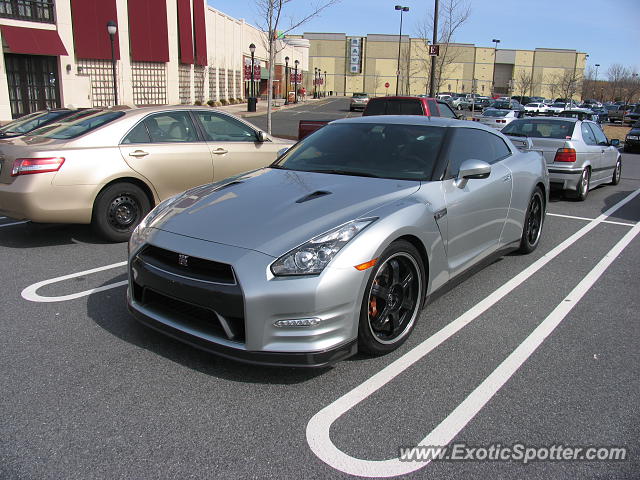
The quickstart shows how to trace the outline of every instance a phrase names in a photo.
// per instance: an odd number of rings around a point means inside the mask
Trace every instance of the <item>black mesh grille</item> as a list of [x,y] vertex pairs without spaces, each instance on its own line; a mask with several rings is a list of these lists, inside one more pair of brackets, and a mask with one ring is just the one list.
[[214,310],[197,305],[165,295],[148,288],[143,288],[134,283],[134,298],[147,308],[163,316],[174,319],[182,325],[210,335],[238,342],[245,342],[245,331],[243,318],[225,317],[228,329],[223,328]]
[[170,272],[185,276],[193,279],[226,284],[235,284],[236,282],[232,267],[228,264],[218,262],[190,256],[186,259],[186,265],[179,264],[179,253],[157,247],[152,245],[148,245],[137,255],[146,263]]

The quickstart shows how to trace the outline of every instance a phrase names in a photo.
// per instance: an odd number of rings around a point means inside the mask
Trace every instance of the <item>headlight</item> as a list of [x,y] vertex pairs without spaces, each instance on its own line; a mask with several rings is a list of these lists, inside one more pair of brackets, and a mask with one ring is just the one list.
[[343,247],[362,230],[377,218],[368,218],[360,220],[355,220],[327,232],[312,239],[282,256],[271,265],[271,271],[275,276],[306,275],[319,274]]
[[133,252],[138,249],[141,245],[145,243],[150,232],[149,227],[158,216],[180,200],[185,194],[181,193],[161,202],[153,209],[146,216],[138,225],[134,230],[129,240],[128,249],[129,252]]

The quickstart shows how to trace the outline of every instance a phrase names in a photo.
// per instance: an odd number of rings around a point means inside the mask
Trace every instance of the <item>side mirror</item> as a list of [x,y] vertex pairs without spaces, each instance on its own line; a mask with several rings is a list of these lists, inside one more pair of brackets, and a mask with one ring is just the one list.
[[610,143],[611,146],[618,147],[620,143],[620,140],[618,139],[611,139],[609,143]]
[[267,139],[266,135],[263,131],[259,130],[256,133],[257,141],[261,143],[266,141]]
[[483,179],[488,178],[491,172],[491,166],[487,162],[476,159],[468,159],[461,164],[455,184],[458,188],[463,188],[468,180],[473,179]]

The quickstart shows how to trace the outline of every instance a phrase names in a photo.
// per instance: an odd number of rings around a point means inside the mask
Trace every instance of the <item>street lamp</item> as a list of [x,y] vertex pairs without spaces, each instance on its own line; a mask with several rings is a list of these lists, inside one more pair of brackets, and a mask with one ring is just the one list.
[[317,89],[318,83],[318,73],[319,69],[317,68],[318,67],[314,68],[314,93],[313,98],[318,98],[318,87]]
[[118,105],[117,84],[116,69],[115,50],[114,46],[115,36],[117,32],[117,25],[115,21],[111,20],[107,24],[107,31],[110,37],[111,49],[112,71],[113,81],[114,101],[114,105]]
[[289,78],[288,67],[289,57],[285,55],[285,73],[284,90],[285,100],[284,104],[287,105],[289,104],[288,98],[288,94]]
[[496,77],[495,79],[496,74],[495,69],[496,69],[497,51],[498,43],[500,43],[500,40],[495,38],[491,41],[495,43],[494,60],[493,76],[492,81],[492,89],[491,93],[495,93],[495,83]]
[[250,97],[248,100],[248,106],[247,111],[252,112],[256,112],[256,106],[257,102],[255,96],[254,73],[254,57],[256,48],[255,44],[251,43],[249,48],[251,55],[251,73],[250,80],[251,78],[250,89]]
[[395,5],[394,9],[397,11],[400,11],[400,25],[398,43],[397,71],[396,86],[396,97],[399,93],[400,73],[400,61],[401,47],[402,25],[403,13],[409,11],[409,7],[399,5]]
[[294,62],[295,69],[294,72],[294,103],[298,103],[298,90],[297,86],[298,82],[298,69],[299,61],[296,59]]
[[599,64],[595,64],[596,71],[595,71],[594,88],[594,93],[596,89],[595,85],[597,85],[598,77],[598,67],[601,65]]
[[324,85],[323,92],[323,96],[326,97],[326,90],[327,86],[326,77],[327,73],[325,69],[324,74],[324,78],[323,87]]
[[496,43],[495,44],[495,49],[497,50],[498,43],[500,43],[500,40],[498,39],[492,39],[492,42]]

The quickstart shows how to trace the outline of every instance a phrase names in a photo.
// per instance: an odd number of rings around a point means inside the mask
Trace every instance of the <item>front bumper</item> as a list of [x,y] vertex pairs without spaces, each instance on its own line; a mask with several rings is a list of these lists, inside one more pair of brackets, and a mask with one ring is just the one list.
[[[245,362],[270,365],[305,366],[325,366],[355,354],[360,305],[368,273],[354,269],[326,269],[320,276],[296,277],[272,277],[269,267],[275,258],[261,253],[156,230],[145,245],[129,257],[129,287],[127,292],[129,309],[139,321],[169,336],[213,353]],[[196,273],[178,266],[178,252],[187,255],[192,260],[224,265],[233,270],[222,279],[207,277],[211,273],[201,270]],[[319,323],[311,327],[277,327],[273,324],[279,320],[309,319],[320,319]],[[176,261],[156,262],[157,258],[146,255],[148,245],[175,255]]]

